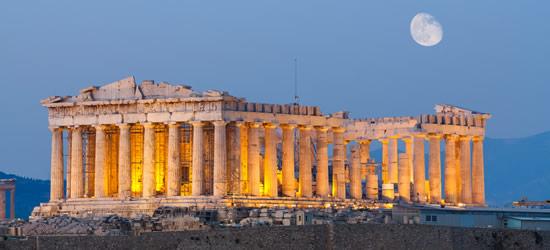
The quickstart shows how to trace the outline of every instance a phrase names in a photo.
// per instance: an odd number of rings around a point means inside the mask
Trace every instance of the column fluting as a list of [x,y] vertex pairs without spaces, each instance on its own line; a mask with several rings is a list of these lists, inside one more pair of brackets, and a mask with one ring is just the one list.
[[167,126],[169,127],[168,132],[168,164],[167,168],[168,172],[167,179],[167,196],[179,196],[181,193],[181,187],[180,182],[181,178],[180,155],[179,129],[180,125],[176,123],[171,123]]
[[190,122],[193,128],[192,160],[192,196],[198,196],[203,194],[204,168],[204,139],[203,130],[204,124],[199,121]]
[[51,175],[50,200],[58,200],[64,198],[64,185],[63,152],[63,129],[59,128],[50,128],[52,132],[51,165]]
[[282,182],[283,195],[290,197],[295,197],[296,195],[295,179],[294,146],[294,130],[296,126],[291,124],[282,125],[283,133],[283,142],[282,149],[283,153],[282,160]]

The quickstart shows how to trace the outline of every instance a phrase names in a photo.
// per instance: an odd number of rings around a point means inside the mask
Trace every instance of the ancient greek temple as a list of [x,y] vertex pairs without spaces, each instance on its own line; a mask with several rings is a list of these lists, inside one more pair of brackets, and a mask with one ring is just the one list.
[[[132,77],[100,87],[87,87],[75,96],[55,96],[42,100],[41,104],[49,110],[49,123],[52,134],[51,161],[51,199],[35,209],[32,216],[43,216],[66,213],[76,216],[117,212],[129,216],[138,213],[150,213],[159,206],[193,206],[206,207],[233,206],[272,206],[317,207],[336,206],[373,207],[399,202],[479,206],[485,206],[483,152],[483,142],[486,121],[491,115],[448,105],[436,105],[435,114],[404,117],[350,119],[347,111],[324,115],[318,107],[307,106],[254,103],[217,91],[197,92],[188,86],[172,85],[164,82],[144,81],[139,85]],[[382,145],[382,159],[370,158],[370,143],[378,140]],[[405,142],[405,152],[398,153],[398,140]],[[444,140],[444,163],[440,156],[442,140]],[[429,144],[429,152],[425,152],[425,143]]]

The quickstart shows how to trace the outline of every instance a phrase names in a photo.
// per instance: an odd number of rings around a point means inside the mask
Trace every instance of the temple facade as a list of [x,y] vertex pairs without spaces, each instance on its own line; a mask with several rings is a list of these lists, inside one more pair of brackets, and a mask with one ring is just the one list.
[[[483,158],[483,142],[486,121],[491,115],[447,105],[436,105],[436,114],[405,117],[349,119],[346,111],[323,115],[318,107],[254,103],[217,91],[196,92],[188,86],[176,86],[163,82],[144,81],[140,86],[131,77],[100,87],[87,87],[75,96],[55,96],[42,100],[41,104],[49,110],[49,123],[52,134],[51,163],[51,199],[33,211],[35,217],[66,213],[76,216],[109,213],[130,216],[139,213],[151,213],[158,206],[193,206],[204,207],[237,206],[288,206],[309,207],[336,206],[373,207],[397,202],[420,203],[446,203],[452,205],[485,206]],[[374,140],[382,143],[382,159],[370,158],[370,145]],[[405,142],[406,152],[398,155],[398,139]],[[440,158],[441,140],[444,140],[444,163]],[[428,159],[425,159],[425,143],[429,144]]]

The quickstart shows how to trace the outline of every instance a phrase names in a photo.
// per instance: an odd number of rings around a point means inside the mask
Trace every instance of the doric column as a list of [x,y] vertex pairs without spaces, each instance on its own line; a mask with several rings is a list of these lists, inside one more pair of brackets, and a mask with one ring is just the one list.
[[4,219],[5,219],[6,213],[6,190],[1,188],[0,189],[0,221]]
[[335,127],[332,129],[333,133],[333,196],[339,198],[346,199],[346,193],[345,186],[346,182],[345,171],[345,161],[346,153],[344,143],[344,133],[345,129],[339,127]]
[[73,129],[72,134],[72,147],[71,152],[72,156],[71,161],[71,198],[82,198],[84,194],[84,188],[83,177],[84,179],[83,170],[83,155],[82,132],[82,127],[78,127]]
[[71,189],[71,172],[72,152],[72,128],[67,128],[67,146],[66,173],[66,179],[67,177],[66,184],[66,199],[70,199]]
[[130,124],[122,124],[118,126],[120,130],[119,149],[119,178],[118,185],[119,183],[119,188],[118,196],[121,198],[130,198],[132,193],[131,188],[132,183],[131,172],[131,145]]
[[400,200],[406,202],[410,202],[410,172],[408,155],[405,153],[401,153],[400,155],[399,153],[398,182],[398,187]]
[[299,126],[299,137],[300,141],[299,144],[300,148],[299,161],[299,190],[301,197],[312,197],[312,187],[311,154],[311,138],[310,134],[311,128],[310,126]]
[[228,183],[228,193],[235,195],[242,195],[242,189],[241,158],[241,137],[240,133],[243,122],[237,121],[239,122],[232,122],[230,125],[226,126],[226,133],[227,165],[226,172]]
[[249,184],[248,186],[249,194],[253,196],[260,196],[260,177],[259,146],[258,128],[262,124],[258,123],[249,123],[248,132],[248,180]]
[[155,169],[155,133],[154,124],[148,123],[150,124],[144,124],[144,139],[143,146],[144,144],[143,155],[143,197],[147,198],[155,195],[156,182]]
[[204,124],[199,121],[190,122],[193,127],[193,133],[192,156],[192,196],[198,196],[202,194],[203,187],[204,173],[204,139],[203,130]]
[[455,137],[449,135],[445,136],[445,176],[444,184],[445,189],[444,196],[446,202],[456,204],[457,202],[456,168],[455,163],[456,165],[455,152]]
[[410,182],[413,183],[415,182],[414,177],[414,166],[412,162],[413,161],[412,148],[412,137],[408,136],[409,137],[404,137],[401,139],[405,142],[406,148],[406,153],[408,156],[409,161],[409,165],[410,171],[409,169],[410,177]]
[[483,148],[483,137],[474,137],[473,140],[472,170],[473,188],[473,203],[477,205],[485,205],[485,200],[484,177],[484,171]]
[[51,175],[50,200],[58,200],[64,198],[64,185],[63,152],[63,129],[51,127],[52,135],[51,161]]
[[[361,163],[364,164],[368,163],[368,162],[370,158],[370,140],[362,140],[358,141],[360,143],[361,159]],[[364,179],[365,179],[368,172],[369,171],[368,166],[364,165],[362,165],[361,170],[361,178]]]
[[398,183],[398,157],[397,138],[399,137],[391,137],[387,140],[389,140],[388,147],[388,177],[389,183]]
[[330,192],[329,185],[328,159],[328,150],[327,135],[328,127],[316,127],[317,138],[316,159],[317,164],[316,167],[317,171],[316,176],[316,195],[322,197],[328,197]]
[[95,173],[94,194],[95,198],[101,198],[106,197],[108,188],[107,187],[107,183],[108,183],[107,179],[106,162],[106,135],[105,131],[106,127],[101,125],[95,127],[96,134],[95,137],[96,141],[95,146],[96,146],[95,153]]
[[11,195],[10,204],[10,218],[13,219],[15,218],[15,188],[11,189],[10,190],[10,197]]
[[240,122],[239,124],[240,132],[240,162],[241,170],[240,168],[241,188],[241,194],[243,195],[248,194],[248,128],[245,123]]
[[460,168],[461,190],[461,194],[462,202],[466,204],[472,204],[472,185],[471,168],[470,137],[463,136],[465,137],[460,137],[460,162],[461,166]]
[[181,180],[180,167],[180,152],[179,133],[179,129],[180,125],[176,123],[171,123],[167,126],[169,126],[168,145],[168,164],[167,168],[168,172],[167,179],[167,196],[179,196],[181,193],[180,178]]
[[461,147],[461,142],[460,137],[456,136],[455,139],[455,157],[456,181],[457,199],[457,203],[463,203],[462,194],[461,173],[461,159],[460,161],[461,153],[460,155]]
[[413,158],[414,180],[415,178],[414,185],[414,192],[416,200],[423,203],[427,201],[425,180],[425,165],[424,142],[425,139],[423,135],[415,135],[413,138]]
[[388,156],[389,158],[388,151],[388,140],[386,139],[379,139],[379,140],[382,144],[382,179],[384,184],[388,184],[389,183],[388,176]]
[[440,144],[441,136],[437,135],[429,135],[429,175],[430,197],[430,201],[433,203],[441,203],[441,173]]
[[213,196],[225,196],[227,193],[227,188],[226,163],[226,122],[222,120],[218,120],[213,122],[215,127],[214,142],[214,189]]
[[264,195],[271,197],[278,197],[277,174],[277,154],[276,145],[277,139],[275,133],[275,128],[278,126],[271,124],[264,124],[265,134],[265,150],[264,173]]
[[85,197],[89,198],[94,197],[95,185],[95,130],[92,134],[92,129],[86,129],[86,137],[85,156],[86,162],[84,167],[85,171]]
[[350,168],[350,194],[351,198],[356,199],[362,199],[361,166],[361,154],[360,145],[351,145],[350,148],[350,163],[351,161]]
[[292,124],[286,124],[282,125],[283,133],[283,137],[282,148],[283,152],[282,161],[282,187],[284,196],[292,197],[296,197],[295,176],[294,153],[294,130],[296,126]]

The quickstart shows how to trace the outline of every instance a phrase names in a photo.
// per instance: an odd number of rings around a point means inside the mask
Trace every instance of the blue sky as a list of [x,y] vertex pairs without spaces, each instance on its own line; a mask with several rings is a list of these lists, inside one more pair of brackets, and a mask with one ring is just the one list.
[[[236,1],[1,1],[0,6],[0,75],[3,81],[0,97],[3,136],[0,145],[3,162],[0,171],[48,179],[51,137],[47,125],[47,110],[39,105],[39,100],[54,95],[76,95],[79,90],[92,85],[102,85],[133,75],[138,81],[151,79],[189,85],[198,90],[218,89],[255,102],[280,103],[293,103],[294,57],[299,59],[299,93],[302,104],[319,106],[325,114],[348,109],[353,117],[409,116],[433,112],[434,104],[447,103],[493,114],[493,118],[488,121],[487,136],[497,138],[523,137],[550,130],[549,66],[550,50],[550,1],[496,1]],[[421,11],[434,16],[443,26],[443,41],[434,47],[422,47],[411,39],[409,28],[411,19]]]

